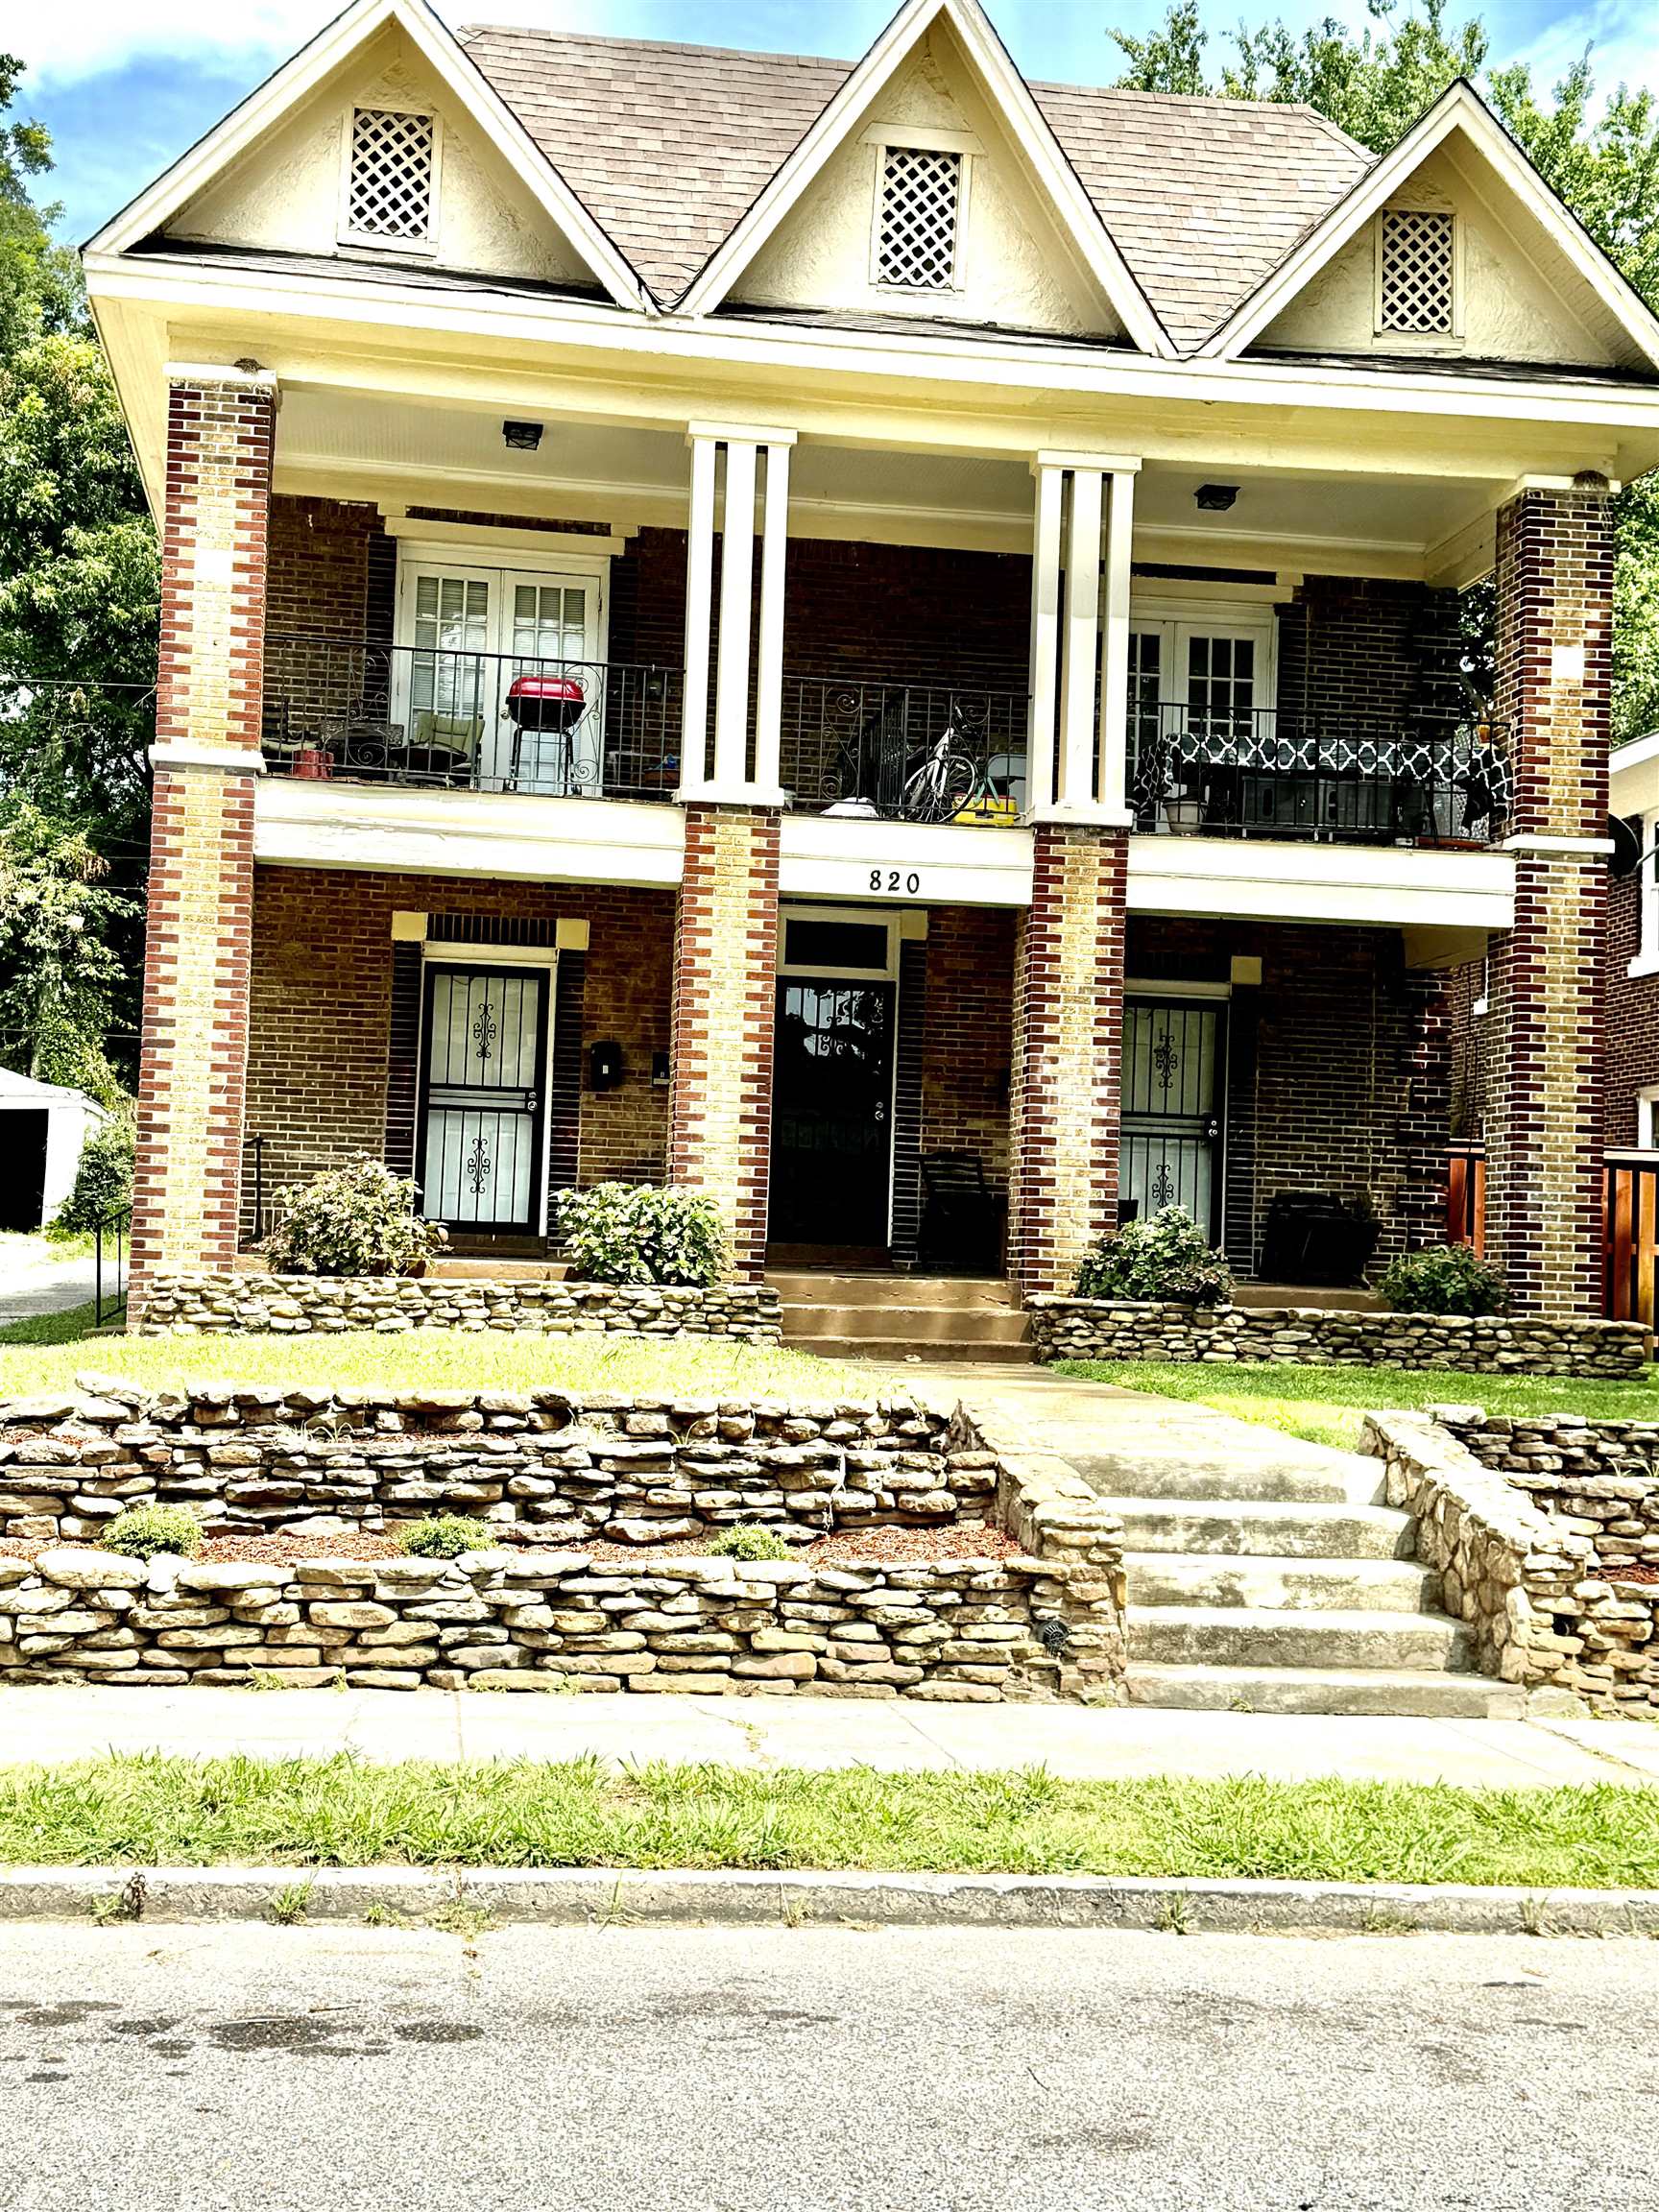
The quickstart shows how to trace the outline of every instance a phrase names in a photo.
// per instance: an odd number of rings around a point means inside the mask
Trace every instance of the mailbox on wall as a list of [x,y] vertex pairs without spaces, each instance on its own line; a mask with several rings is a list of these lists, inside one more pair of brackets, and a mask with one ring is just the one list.
[[595,1042],[589,1046],[589,1088],[596,1093],[619,1087],[623,1079],[623,1059],[620,1044],[613,1040]]

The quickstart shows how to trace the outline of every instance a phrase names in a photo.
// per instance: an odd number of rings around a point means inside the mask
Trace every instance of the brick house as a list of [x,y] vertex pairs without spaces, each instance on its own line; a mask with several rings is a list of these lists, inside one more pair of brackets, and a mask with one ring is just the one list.
[[[944,1180],[967,1165],[1007,1207],[978,1256],[1026,1290],[1067,1286],[1085,1243],[1127,1210],[1182,1199],[1252,1273],[1276,1196],[1324,1190],[1376,1210],[1382,1255],[1436,1236],[1455,1061],[1445,978],[1483,960],[1489,1239],[1532,1307],[1580,1311],[1599,1302],[1596,983],[1605,928],[1611,488],[1659,460],[1659,327],[1464,84],[1378,159],[1309,110],[1025,84],[974,0],[911,0],[858,63],[487,28],[451,36],[418,0],[359,0],[89,244],[86,277],[164,540],[164,609],[134,1269],[230,1265],[263,1191],[364,1148],[420,1178],[426,1209],[481,1250],[540,1250],[559,1189],[602,1178],[673,1179],[717,1195],[743,1276],[778,1257],[905,1267],[938,1255]],[[1457,592],[1496,573],[1499,696],[1481,720],[1459,674]]]

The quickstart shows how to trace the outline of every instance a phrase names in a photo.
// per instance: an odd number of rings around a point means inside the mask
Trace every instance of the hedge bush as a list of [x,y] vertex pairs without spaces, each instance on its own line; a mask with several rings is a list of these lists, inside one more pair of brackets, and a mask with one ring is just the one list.
[[116,1113],[85,1141],[83,1146],[72,1190],[48,1227],[48,1237],[66,1238],[91,1232],[111,1215],[131,1211],[135,1137],[129,1114]]
[[259,1247],[278,1272],[332,1276],[407,1276],[420,1274],[447,1241],[444,1226],[421,1217],[417,1211],[418,1185],[396,1175],[382,1162],[366,1153],[336,1168],[318,1173],[308,1184],[282,1187],[276,1195],[278,1223]]
[[493,1549],[494,1533],[488,1523],[470,1517],[454,1514],[439,1514],[406,1524],[395,1532],[400,1551],[407,1555],[445,1560],[454,1559],[467,1552]]
[[707,1548],[709,1555],[727,1556],[745,1561],[783,1560],[793,1556],[791,1546],[774,1530],[758,1525],[744,1524],[733,1527],[711,1541]]
[[151,1504],[126,1508],[109,1522],[99,1540],[102,1548],[147,1562],[159,1552],[191,1557],[201,1550],[204,1539],[202,1526],[194,1514],[182,1507]]
[[724,1225],[713,1199],[683,1189],[610,1182],[559,1194],[556,1222],[571,1275],[579,1280],[618,1284],[702,1286],[717,1283],[727,1271],[727,1244]]
[[1214,1304],[1229,1298],[1234,1278],[1222,1252],[1209,1248],[1197,1222],[1180,1206],[1168,1206],[1144,1220],[1135,1219],[1101,1237],[1082,1260],[1073,1290],[1080,1297]]
[[1446,1245],[1398,1257],[1385,1269],[1377,1285],[1381,1295],[1392,1310],[1402,1312],[1477,1317],[1498,1315],[1508,1311],[1509,1292],[1501,1271],[1465,1245]]

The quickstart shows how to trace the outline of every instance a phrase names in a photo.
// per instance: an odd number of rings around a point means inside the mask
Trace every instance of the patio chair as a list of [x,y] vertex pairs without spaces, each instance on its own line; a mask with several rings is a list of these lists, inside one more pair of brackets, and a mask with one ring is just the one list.
[[920,1163],[925,1195],[919,1244],[921,1265],[995,1272],[1001,1262],[1006,1200],[987,1184],[980,1156],[971,1151],[947,1151],[925,1155]]

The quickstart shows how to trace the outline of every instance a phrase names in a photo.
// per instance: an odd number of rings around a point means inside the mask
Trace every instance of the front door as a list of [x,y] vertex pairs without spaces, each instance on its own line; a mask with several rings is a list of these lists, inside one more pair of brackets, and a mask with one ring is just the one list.
[[469,1231],[534,1232],[540,1228],[548,972],[497,966],[468,967],[432,963],[426,976],[422,1097],[421,1210],[427,1216]]
[[864,981],[791,974],[778,981],[769,1234],[780,1244],[881,1247],[887,1244],[891,1155],[892,1045],[895,986],[891,980]]
[[1125,1004],[1119,1204],[1143,1220],[1166,1206],[1179,1205],[1197,1221],[1213,1243],[1220,1241],[1222,1100],[1224,1091],[1225,1006],[1215,1001],[1130,998]]

